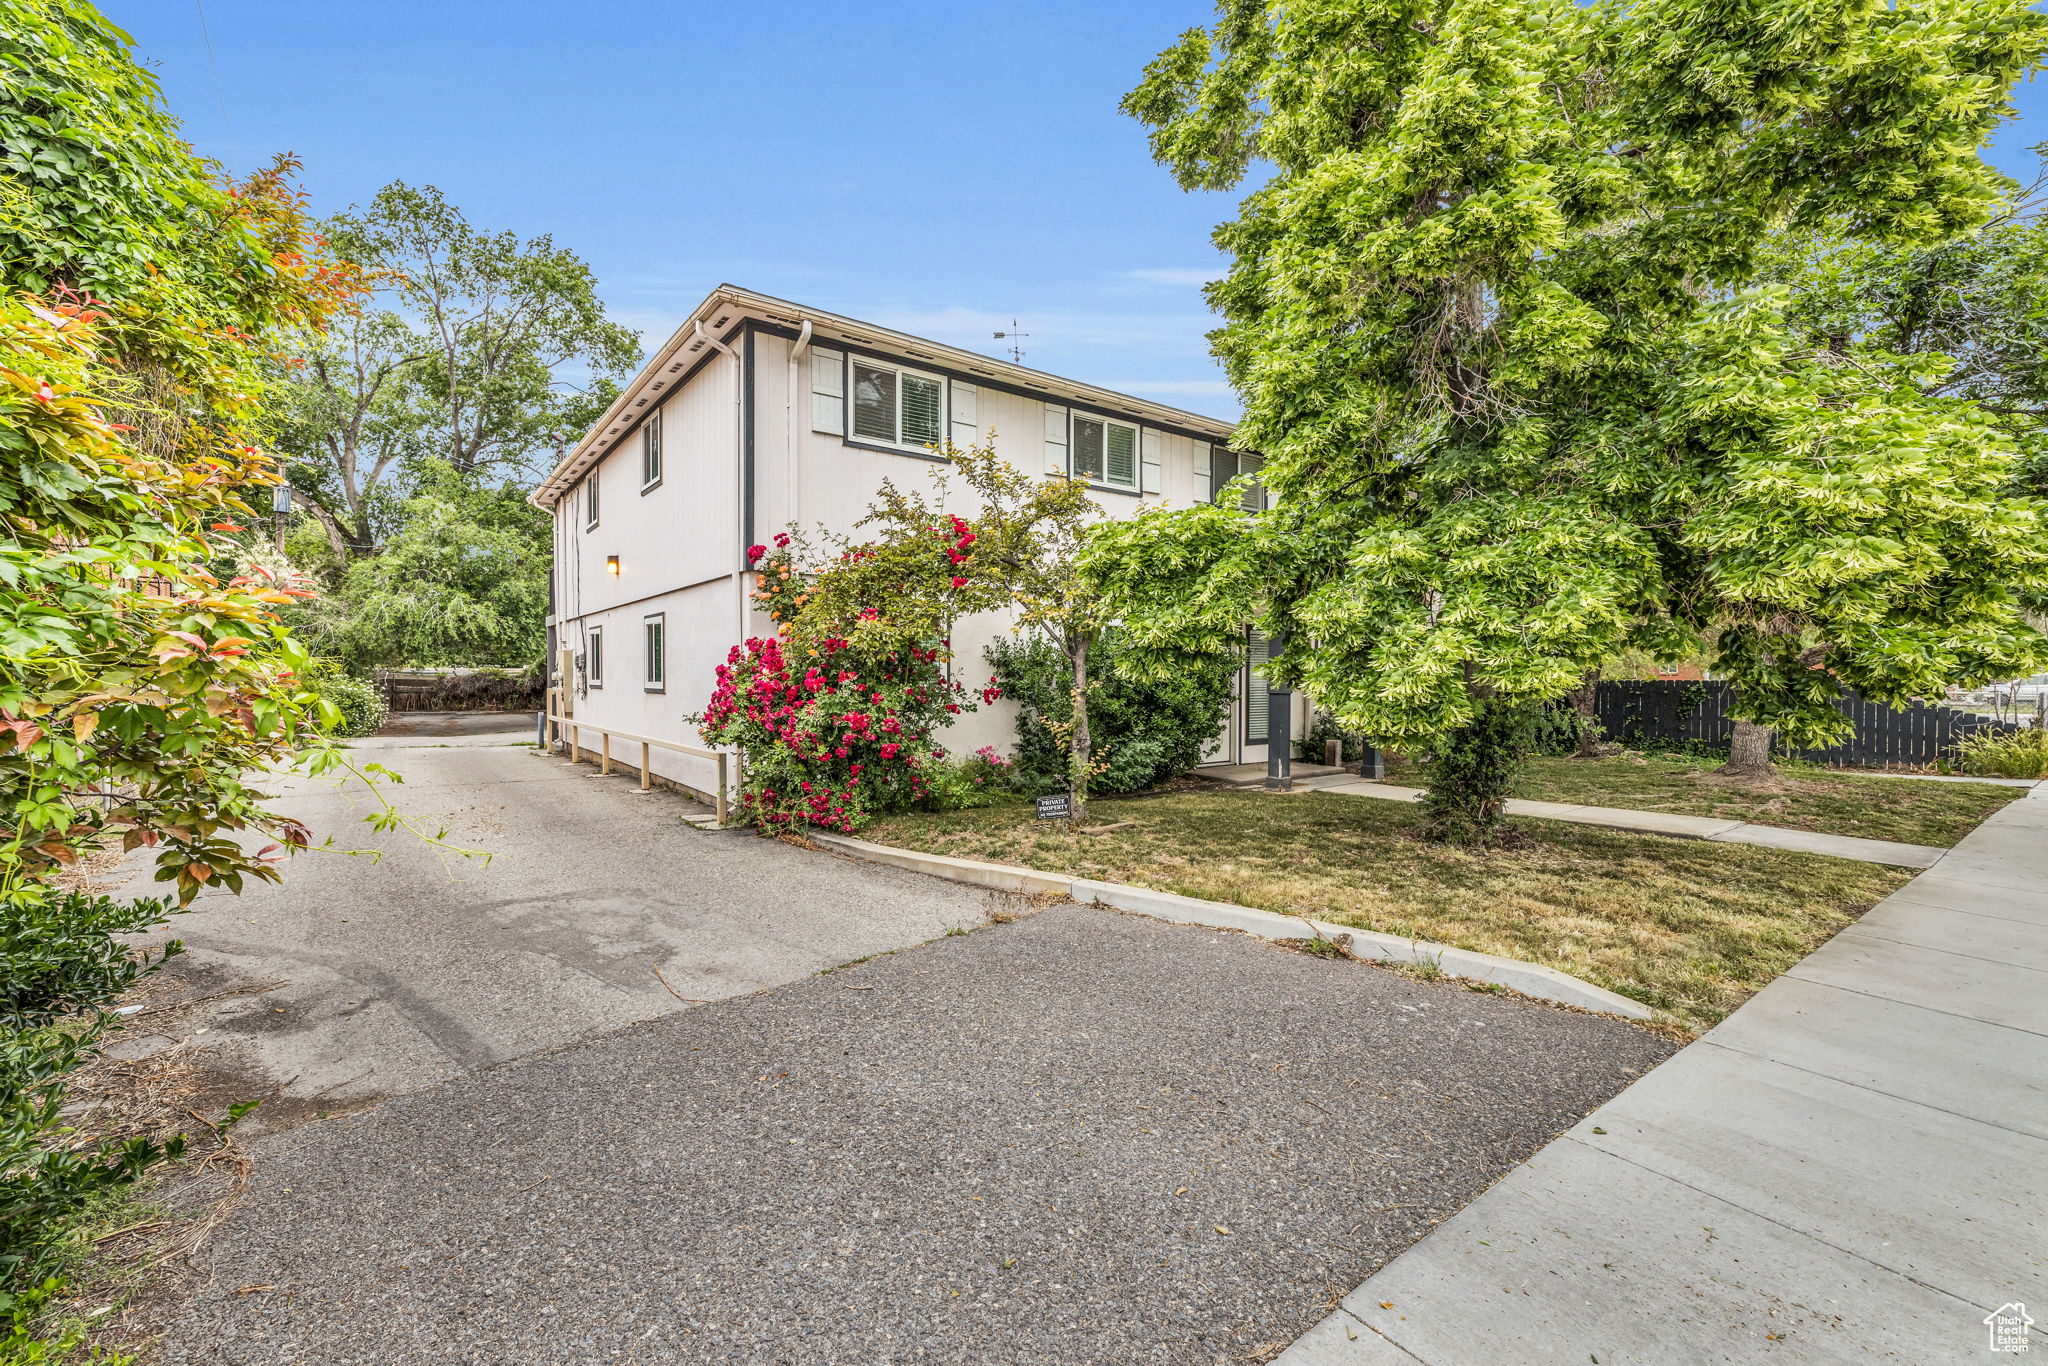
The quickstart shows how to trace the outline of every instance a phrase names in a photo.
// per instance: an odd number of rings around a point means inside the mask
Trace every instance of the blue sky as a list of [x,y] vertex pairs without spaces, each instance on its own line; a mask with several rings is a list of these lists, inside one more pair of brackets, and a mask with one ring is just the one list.
[[654,346],[721,280],[998,355],[991,332],[1020,320],[1028,364],[1219,416],[1237,411],[1203,338],[1212,321],[1198,286],[1222,269],[1208,232],[1233,209],[1231,196],[1185,194],[1149,159],[1143,129],[1115,108],[1150,56],[1209,13],[1206,0],[888,3],[886,24],[852,25],[846,4],[475,0],[203,0],[220,86],[216,90],[195,0],[99,0],[131,35],[198,149],[243,170],[280,149],[299,153],[317,210],[336,211],[394,179],[438,185],[480,227],[550,234],[591,262],[611,312]]
[[[242,171],[284,149],[300,154],[317,210],[336,211],[394,179],[438,185],[479,227],[553,236],[591,262],[610,310],[654,346],[712,286],[724,280],[996,355],[992,331],[1020,320],[1028,364],[1203,412],[1231,417],[1237,406],[1205,346],[1211,319],[1198,287],[1222,268],[1208,237],[1235,197],[1185,194],[1148,158],[1143,129],[1115,108],[1151,55],[1212,12],[1208,0],[1030,0],[1026,3],[896,0],[858,10],[843,3],[680,0],[409,0],[99,0],[132,35],[198,149]],[[2022,121],[2000,136],[1993,158],[2011,174],[2031,176],[2027,145],[2048,136],[2048,90],[2038,82],[2021,89]]]

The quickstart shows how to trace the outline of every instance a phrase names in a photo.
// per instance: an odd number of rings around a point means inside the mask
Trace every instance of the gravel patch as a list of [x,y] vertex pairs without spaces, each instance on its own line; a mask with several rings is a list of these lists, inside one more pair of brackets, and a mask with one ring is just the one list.
[[1673,1049],[1669,1041],[1621,1022],[1296,954],[1250,939],[1063,905],[1017,921],[642,1024],[262,1141],[253,1192],[216,1239],[209,1286],[175,1315],[153,1360],[159,1363],[789,1363],[1218,1363],[1262,1360],[1315,1322],[1338,1296]]

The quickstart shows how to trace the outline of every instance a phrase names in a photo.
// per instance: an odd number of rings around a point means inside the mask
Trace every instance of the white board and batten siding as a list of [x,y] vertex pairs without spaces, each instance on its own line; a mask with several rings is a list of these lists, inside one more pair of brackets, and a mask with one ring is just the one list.
[[[1077,451],[1100,472],[1091,495],[1109,517],[1126,517],[1148,505],[1209,500],[1212,443],[1120,413],[966,378],[918,354],[886,358],[819,340],[797,359],[792,340],[763,329],[754,334],[752,539],[764,543],[789,523],[849,534],[886,481],[928,492],[947,466],[922,441],[991,442],[999,455],[1025,470],[1072,469]],[[555,501],[558,645],[587,658],[589,630],[601,632],[603,676],[576,699],[579,718],[624,730],[697,742],[684,718],[707,705],[716,669],[738,639],[741,545],[736,390],[738,366],[721,354],[645,411],[661,411],[663,462],[660,483],[642,489],[639,437],[625,433],[584,478],[599,481],[599,523],[587,527],[579,484]],[[973,691],[989,677],[983,649],[1009,629],[1005,616],[986,614],[959,623],[953,643],[955,678]],[[1006,701],[960,718],[944,737],[955,754],[1014,744],[1014,706]],[[656,752],[655,773],[703,790],[711,781],[708,762]],[[663,686],[655,691],[645,680],[646,619],[658,615],[664,624]],[[974,497],[953,479],[946,510],[971,515]],[[749,612],[746,633],[767,636],[774,623]],[[881,411],[895,404],[897,440],[872,435],[889,429]],[[857,396],[855,364],[864,366],[869,388]],[[899,370],[894,382],[877,382],[876,368]],[[619,555],[620,573],[606,573],[610,555]]]

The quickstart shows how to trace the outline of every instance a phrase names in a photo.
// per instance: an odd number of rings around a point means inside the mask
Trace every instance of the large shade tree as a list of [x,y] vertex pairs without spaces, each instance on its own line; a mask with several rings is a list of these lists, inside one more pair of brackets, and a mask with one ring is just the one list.
[[377,291],[372,303],[343,317],[302,356],[292,358],[279,400],[287,419],[279,443],[291,456],[290,478],[324,530],[329,553],[338,566],[372,555],[402,528],[425,461],[433,459],[463,478],[488,482],[524,476],[547,457],[557,433],[579,431],[594,421],[639,356],[638,335],[607,317],[587,264],[545,235],[522,241],[514,233],[480,230],[435,188],[395,183],[324,225],[334,250],[364,267]]
[[1234,262],[1209,295],[1225,320],[1212,340],[1246,406],[1237,444],[1263,452],[1272,509],[1255,515],[1209,506],[1136,518],[1099,533],[1090,560],[1134,641],[1222,652],[1251,620],[1284,643],[1271,672],[1308,689],[1350,729],[1438,754],[1434,811],[1446,833],[1491,831],[1511,779],[1518,709],[1565,693],[1589,670],[1631,646],[1675,652],[1710,634],[1717,663],[1739,686],[1738,714],[1811,744],[1838,734],[1837,685],[1891,701],[2020,668],[2042,643],[2019,614],[2014,589],[2048,577],[2040,504],[2003,494],[2017,458],[2011,438],[1970,398],[1854,363],[1789,324],[1785,288],[1758,284],[1761,250],[1774,234],[1819,227],[1902,249],[1940,244],[1982,224],[2012,189],[1975,152],[2010,111],[2009,89],[2040,60],[2048,29],[2023,0],[1577,3],[1573,0],[1224,0],[1215,27],[1190,31],[1152,64],[1125,107],[1152,127],[1153,150],[1187,188],[1224,189],[1264,176],[1216,238]]

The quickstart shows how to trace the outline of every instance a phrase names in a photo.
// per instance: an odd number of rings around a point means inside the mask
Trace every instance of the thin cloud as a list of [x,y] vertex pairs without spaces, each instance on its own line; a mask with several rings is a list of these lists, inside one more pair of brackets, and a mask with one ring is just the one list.
[[1228,381],[1220,379],[1192,379],[1170,380],[1142,379],[1112,379],[1099,382],[1101,387],[1121,392],[1144,395],[1172,395],[1190,397],[1235,396],[1235,391]]
[[1124,278],[1144,283],[1181,287],[1203,287],[1221,277],[1221,272],[1214,269],[1172,268],[1146,268],[1130,270],[1123,273]]

